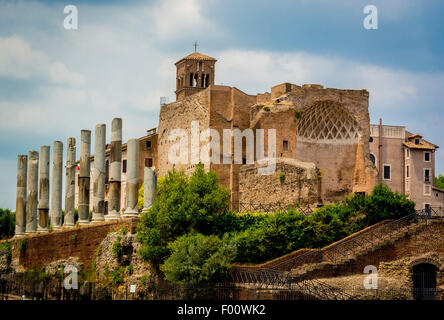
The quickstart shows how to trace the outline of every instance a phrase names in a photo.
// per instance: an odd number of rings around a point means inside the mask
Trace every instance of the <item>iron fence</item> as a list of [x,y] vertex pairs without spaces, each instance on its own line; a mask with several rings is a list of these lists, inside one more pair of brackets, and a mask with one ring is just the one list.
[[256,212],[273,213],[277,211],[287,211],[291,209],[297,210],[305,215],[310,215],[313,213],[313,209],[308,206],[303,206],[298,204],[284,203],[263,204],[261,203],[239,202],[239,212]]

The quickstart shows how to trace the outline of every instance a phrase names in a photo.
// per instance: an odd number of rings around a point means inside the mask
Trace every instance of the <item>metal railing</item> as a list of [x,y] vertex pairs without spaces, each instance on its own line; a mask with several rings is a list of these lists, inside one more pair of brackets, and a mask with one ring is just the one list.
[[277,211],[287,211],[293,209],[302,213],[305,215],[310,215],[313,213],[313,209],[308,206],[302,206],[297,204],[285,203],[262,204],[262,203],[239,202],[239,212],[248,212],[246,211],[255,212],[273,213]]
[[391,240],[395,237],[409,232],[420,225],[427,225],[429,219],[444,219],[444,210],[440,206],[439,208],[427,207],[426,209],[419,210],[399,219],[364,232],[348,240],[344,241],[332,246],[321,249],[314,249],[300,255],[289,258],[268,268],[262,268],[254,269],[254,267],[246,268],[237,267],[233,270],[231,275],[232,281],[245,284],[254,285],[261,287],[286,287],[291,288],[293,284],[311,295],[315,292],[318,295],[324,296],[328,295],[330,299],[351,299],[352,297],[338,289],[330,286],[318,280],[312,279],[305,274],[299,275],[293,272],[296,268],[311,264],[318,264],[324,262],[338,263],[345,259],[351,259],[364,250],[371,249],[387,240]]

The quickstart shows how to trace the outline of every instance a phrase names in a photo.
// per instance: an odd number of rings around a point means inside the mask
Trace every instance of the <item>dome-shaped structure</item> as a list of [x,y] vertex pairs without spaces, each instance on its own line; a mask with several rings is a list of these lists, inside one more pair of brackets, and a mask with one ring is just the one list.
[[352,143],[357,143],[359,127],[357,122],[347,109],[345,108],[339,103],[332,101],[319,101],[302,111],[302,119],[299,119],[297,137],[298,135],[298,141],[307,141],[329,143],[335,142]]

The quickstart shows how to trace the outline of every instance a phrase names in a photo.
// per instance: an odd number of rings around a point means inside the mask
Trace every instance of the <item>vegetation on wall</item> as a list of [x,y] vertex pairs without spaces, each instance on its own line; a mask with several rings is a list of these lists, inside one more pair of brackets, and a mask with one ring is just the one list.
[[415,204],[404,196],[393,192],[386,186],[378,185],[370,195],[352,194],[339,203],[330,204],[318,209],[312,215],[307,216],[296,209],[285,211],[278,211],[272,214],[264,213],[239,213],[228,210],[230,193],[219,185],[216,172],[205,172],[200,163],[191,177],[182,172],[170,171],[158,190],[158,194],[154,206],[143,215],[137,231],[137,239],[141,244],[138,254],[146,261],[151,261],[158,271],[162,271],[167,280],[179,283],[198,283],[204,281],[217,281],[223,278],[231,263],[261,263],[302,248],[320,248],[384,219],[396,219],[413,212]]
[[435,176],[435,187],[442,189],[444,189],[444,176],[443,174],[439,174],[436,178]]

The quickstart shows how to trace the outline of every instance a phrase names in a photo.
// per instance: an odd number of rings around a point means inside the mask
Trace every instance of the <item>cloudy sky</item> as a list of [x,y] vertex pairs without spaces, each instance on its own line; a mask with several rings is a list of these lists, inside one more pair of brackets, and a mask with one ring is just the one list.
[[[250,94],[268,91],[273,85],[287,81],[297,84],[318,83],[328,87],[359,89],[366,88],[370,93],[370,113],[373,124],[382,116],[384,124],[403,125],[443,148],[444,100],[444,36],[441,15],[444,10],[444,2],[439,0],[418,1],[414,0],[284,0],[262,1],[216,0],[102,1],[18,1],[0,0],[0,163],[2,170],[0,188],[0,207],[15,208],[15,194],[17,154],[26,154],[29,149],[38,150],[41,145],[52,145],[54,140],[66,141],[67,137],[74,136],[79,141],[81,129],[93,129],[96,123],[105,123],[109,126],[113,117],[122,117],[124,122],[124,139],[143,136],[148,128],[157,126],[160,96],[166,96],[174,102],[175,76],[174,62],[193,51],[194,40],[199,43],[198,51],[217,58],[216,83],[234,86]],[[379,21],[378,30],[363,29],[364,8],[368,3],[378,7]],[[64,30],[64,6],[72,4],[78,7],[78,30]],[[439,148],[437,170],[444,174],[444,152]]]

